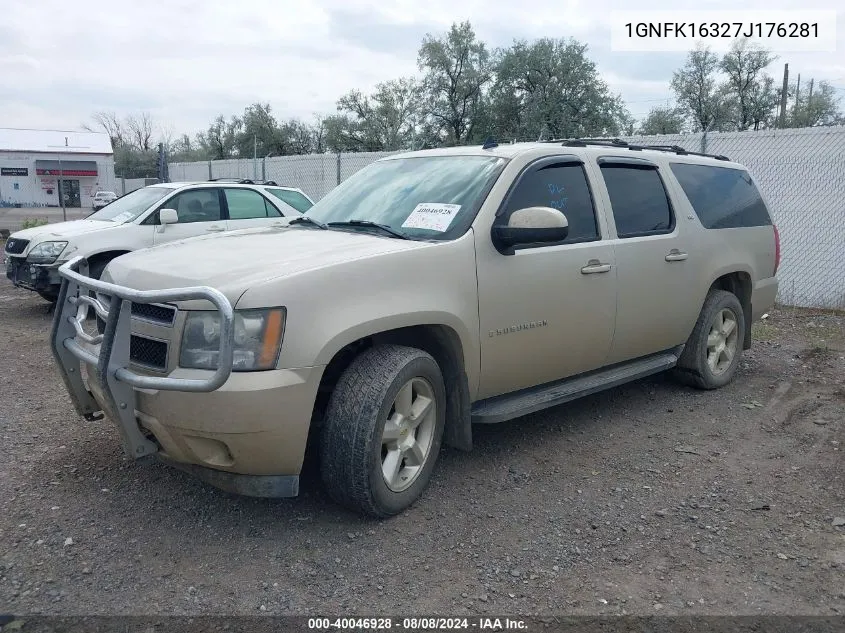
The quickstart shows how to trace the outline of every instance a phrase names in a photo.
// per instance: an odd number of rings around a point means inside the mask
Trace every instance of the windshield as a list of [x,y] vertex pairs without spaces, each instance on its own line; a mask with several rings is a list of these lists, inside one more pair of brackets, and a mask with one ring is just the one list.
[[102,209],[88,216],[88,220],[107,221],[121,223],[132,221],[152,205],[173,191],[171,188],[150,186],[130,192],[124,196],[115,200]]
[[363,220],[383,224],[414,239],[453,239],[463,234],[469,228],[486,194],[505,163],[504,159],[486,156],[462,155],[458,156],[437,156],[391,159],[374,163],[359,171],[334,189],[311,208],[305,215],[323,223]]

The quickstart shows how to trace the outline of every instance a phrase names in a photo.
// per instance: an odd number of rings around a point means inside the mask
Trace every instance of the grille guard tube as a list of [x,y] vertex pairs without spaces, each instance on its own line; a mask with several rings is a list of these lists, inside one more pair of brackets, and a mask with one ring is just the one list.
[[[154,454],[159,450],[141,431],[135,417],[135,388],[192,392],[211,392],[222,386],[232,373],[234,338],[234,310],[227,298],[219,291],[206,286],[141,291],[93,279],[87,276],[87,261],[80,255],[59,267],[62,284],[54,314],[50,341],[51,349],[76,410],[87,419],[100,419],[100,408],[82,380],[81,361],[96,368],[97,379],[105,394],[104,413],[118,423],[127,455],[138,460]],[[221,325],[218,368],[207,379],[192,379],[146,376],[130,371],[131,304],[182,301],[195,299],[207,300],[217,308],[221,318]],[[106,323],[105,330],[101,336],[91,337],[82,332],[82,324],[91,306]],[[106,306],[97,298],[84,293],[82,289],[110,296],[110,305]],[[99,353],[95,354],[81,345],[76,338],[89,343],[100,343]]]

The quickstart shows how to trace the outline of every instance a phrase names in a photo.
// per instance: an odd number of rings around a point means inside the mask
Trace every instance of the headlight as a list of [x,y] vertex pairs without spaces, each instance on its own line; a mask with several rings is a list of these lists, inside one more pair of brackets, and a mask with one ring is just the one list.
[[[233,371],[252,371],[272,369],[277,361],[284,331],[286,309],[282,308],[262,309],[236,310],[234,316],[234,334]],[[184,368],[208,369],[213,370],[217,368],[220,341],[221,323],[220,314],[216,311],[193,311],[188,313],[182,339],[180,358],[180,366]]]
[[67,245],[67,241],[47,241],[36,245],[29,253],[27,257],[27,262],[36,263],[49,264],[54,262],[62,252]]

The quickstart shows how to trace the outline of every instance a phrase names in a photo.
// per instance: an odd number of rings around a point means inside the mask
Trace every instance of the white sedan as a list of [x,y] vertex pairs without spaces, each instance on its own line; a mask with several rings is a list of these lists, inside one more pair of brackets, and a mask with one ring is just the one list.
[[95,193],[93,200],[93,209],[96,210],[100,209],[104,207],[118,198],[115,192],[107,191],[99,191]]

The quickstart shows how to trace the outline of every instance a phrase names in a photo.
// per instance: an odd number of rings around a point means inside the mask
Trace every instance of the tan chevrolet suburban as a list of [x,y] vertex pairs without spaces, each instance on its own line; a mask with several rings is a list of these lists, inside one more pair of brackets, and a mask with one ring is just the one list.
[[584,139],[538,143],[476,146],[410,152],[381,159],[349,178],[288,226],[250,229],[171,243],[112,259],[99,280],[85,276],[86,261],[79,257],[60,267],[63,283],[53,326],[51,347],[78,412],[89,419],[112,418],[129,455],[137,459],[157,457],[232,493],[269,497],[295,497],[308,440],[318,452],[324,484],[334,500],[369,516],[386,517],[403,511],[421,495],[430,480],[442,443],[470,451],[473,423],[498,423],[665,370],[698,389],[720,388],[733,378],[742,352],[751,346],[750,325],[775,303],[780,241],[764,200],[746,168],[723,157],[695,154],[679,148],[633,146],[617,140]]

